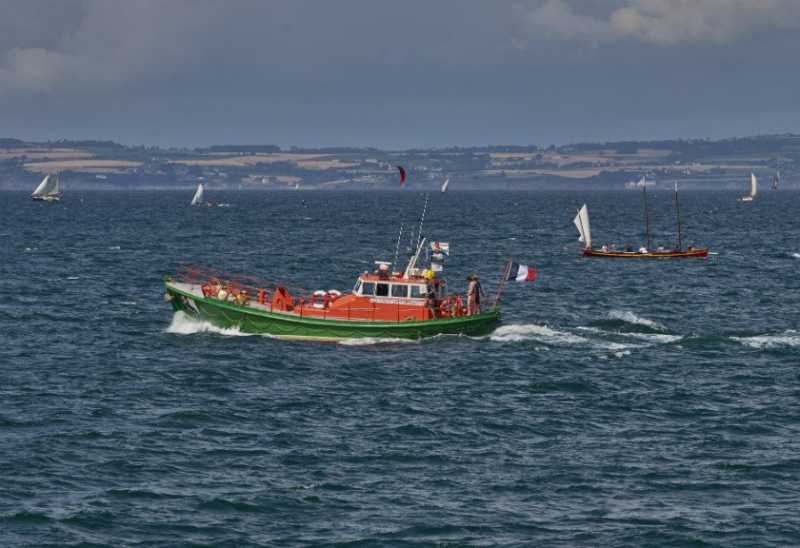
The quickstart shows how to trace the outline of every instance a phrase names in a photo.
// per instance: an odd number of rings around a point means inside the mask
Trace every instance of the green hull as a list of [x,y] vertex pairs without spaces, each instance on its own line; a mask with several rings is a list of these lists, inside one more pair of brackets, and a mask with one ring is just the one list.
[[279,338],[302,340],[335,341],[359,338],[383,338],[416,339],[443,334],[483,335],[491,332],[500,320],[500,311],[496,310],[477,315],[446,319],[421,321],[385,322],[348,321],[310,318],[305,318],[283,313],[275,313],[242,306],[212,298],[201,297],[172,286],[168,280],[165,284],[168,297],[175,311],[180,311],[192,317],[203,320],[223,329],[237,328],[243,333],[266,334]]

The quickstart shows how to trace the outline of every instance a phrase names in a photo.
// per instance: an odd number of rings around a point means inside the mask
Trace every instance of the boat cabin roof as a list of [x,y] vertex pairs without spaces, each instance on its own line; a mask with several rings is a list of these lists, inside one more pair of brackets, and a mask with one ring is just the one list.
[[359,279],[366,282],[375,282],[404,283],[410,284],[413,283],[427,283],[427,280],[421,276],[411,276],[408,278],[404,278],[402,273],[397,272],[391,273],[373,273],[365,272],[359,276]]
[[[419,299],[424,298],[427,288],[428,280],[422,276],[416,275],[404,278],[402,273],[370,273],[366,272],[360,275],[353,290],[354,295],[370,296]],[[440,291],[444,291],[446,283],[443,279],[436,279],[435,284]]]

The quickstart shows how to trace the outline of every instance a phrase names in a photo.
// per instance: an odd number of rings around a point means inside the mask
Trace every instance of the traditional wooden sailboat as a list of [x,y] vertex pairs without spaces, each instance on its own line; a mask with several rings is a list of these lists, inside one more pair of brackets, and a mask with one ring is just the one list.
[[737,200],[740,202],[752,202],[756,197],[758,193],[758,181],[755,175],[751,171],[750,180],[750,186],[748,194],[742,196]]
[[604,245],[598,249],[593,248],[588,211],[586,204],[581,207],[574,219],[574,223],[579,232],[579,241],[585,244],[581,255],[591,257],[646,259],[693,258],[706,258],[709,252],[708,248],[696,248],[692,246],[683,249],[681,220],[677,184],[675,182],[675,201],[677,224],[677,246],[673,249],[656,248],[655,252],[651,250],[651,240],[649,222],[649,212],[647,202],[647,184],[642,185],[643,192],[646,238],[646,246],[642,246],[637,250],[627,247],[623,250],[617,250],[615,246]]
[[61,191],[59,175],[57,174],[52,175],[48,174],[44,178],[37,187],[36,187],[31,196],[34,201],[57,202],[61,201],[63,195]]

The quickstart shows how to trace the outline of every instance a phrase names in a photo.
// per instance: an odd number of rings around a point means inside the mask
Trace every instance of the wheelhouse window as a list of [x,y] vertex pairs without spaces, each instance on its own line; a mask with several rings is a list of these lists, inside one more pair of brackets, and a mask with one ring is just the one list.
[[375,295],[380,297],[384,297],[389,295],[389,284],[387,283],[378,283],[377,286]]
[[361,287],[361,295],[368,296],[373,296],[375,293],[375,283],[371,282],[364,282]]
[[410,290],[411,288],[410,297],[413,298],[424,298],[425,294],[425,286],[419,285],[414,285],[410,286]]
[[353,292],[355,294],[359,294],[360,292],[361,287],[362,283],[360,279],[358,279],[354,287]]
[[391,296],[398,298],[407,298],[408,292],[408,285],[404,284],[392,284],[391,291]]

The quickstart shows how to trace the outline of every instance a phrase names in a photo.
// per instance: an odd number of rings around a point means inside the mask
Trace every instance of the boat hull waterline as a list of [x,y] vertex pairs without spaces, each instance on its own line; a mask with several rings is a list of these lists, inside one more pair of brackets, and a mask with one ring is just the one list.
[[636,251],[605,251],[594,249],[583,249],[583,256],[592,257],[617,258],[630,259],[660,259],[683,258],[707,258],[709,253],[708,248],[678,251],[674,250],[659,252],[649,252],[643,253]]
[[63,196],[60,195],[33,195],[31,199],[35,201],[52,202],[60,202]]
[[180,311],[193,318],[208,322],[221,329],[237,329],[243,333],[268,335],[279,339],[330,342],[363,338],[386,339],[417,339],[443,334],[479,336],[490,333],[500,323],[500,310],[496,309],[489,312],[468,316],[417,321],[411,320],[393,322],[389,321],[374,321],[310,318],[287,312],[274,312],[203,296],[198,289],[187,288],[185,284],[177,284],[166,278],[165,285],[167,298],[176,312]]

